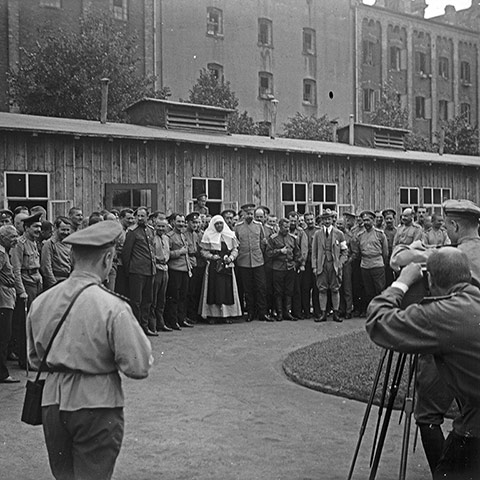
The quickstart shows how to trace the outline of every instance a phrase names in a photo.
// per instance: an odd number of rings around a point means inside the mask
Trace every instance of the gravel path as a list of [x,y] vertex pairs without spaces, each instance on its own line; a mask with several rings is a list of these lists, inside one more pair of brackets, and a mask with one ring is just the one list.
[[[255,322],[226,325],[198,325],[193,329],[163,334],[152,340],[156,364],[149,378],[142,381],[125,380],[126,402],[126,429],[123,447],[114,474],[114,480],[186,479],[211,480],[275,480],[346,479],[365,408],[364,404],[316,392],[289,381],[282,371],[282,361],[290,351],[317,341],[364,328],[362,320],[355,319],[339,323],[316,324],[311,321],[268,323]],[[4,480],[51,479],[41,427],[27,427],[19,421],[25,378],[23,373],[12,368],[12,373],[23,380],[20,385],[0,385],[0,477]],[[383,480],[397,479],[402,430],[398,425],[398,415],[394,413],[378,476]],[[410,453],[407,479],[421,480],[431,478],[420,446],[415,453]],[[360,479],[368,478],[368,461],[373,425],[367,429],[354,477]],[[377,413],[373,409],[371,425]]]

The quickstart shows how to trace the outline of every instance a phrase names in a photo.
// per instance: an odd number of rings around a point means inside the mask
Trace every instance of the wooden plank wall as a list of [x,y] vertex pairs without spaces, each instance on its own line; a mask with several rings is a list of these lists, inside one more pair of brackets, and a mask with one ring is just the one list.
[[238,205],[249,202],[270,206],[279,216],[282,212],[280,182],[307,182],[309,201],[312,193],[311,183],[334,183],[338,185],[338,204],[354,204],[356,209],[393,207],[399,210],[399,187],[432,187],[451,188],[453,198],[468,198],[479,204],[480,198],[479,168],[364,158],[253,150],[182,143],[124,139],[78,138],[68,135],[55,135],[0,132],[0,195],[5,196],[3,171],[50,172],[51,199],[72,200],[73,204],[82,206],[86,213],[105,207],[105,183],[158,183],[158,208],[167,211],[185,211],[190,200],[192,177],[224,178],[224,202],[238,201]]

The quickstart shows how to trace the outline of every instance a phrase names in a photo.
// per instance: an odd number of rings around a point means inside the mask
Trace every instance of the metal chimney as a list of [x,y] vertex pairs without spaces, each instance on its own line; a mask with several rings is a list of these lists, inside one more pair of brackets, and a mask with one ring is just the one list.
[[109,79],[107,78],[102,78],[101,81],[101,104],[100,123],[105,124],[107,120],[108,102],[108,89]]

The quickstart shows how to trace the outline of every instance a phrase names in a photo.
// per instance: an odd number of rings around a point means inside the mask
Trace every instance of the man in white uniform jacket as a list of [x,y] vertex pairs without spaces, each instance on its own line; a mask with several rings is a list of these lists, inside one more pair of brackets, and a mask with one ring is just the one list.
[[120,224],[106,220],[72,234],[63,241],[72,245],[74,270],[69,278],[50,289],[35,299],[28,314],[27,323],[28,360],[33,367],[38,368],[55,328],[75,296],[86,284],[95,283],[80,294],[55,338],[47,359],[48,372],[42,398],[42,420],[51,469],[56,479],[110,479],[120,450],[124,428],[123,410],[124,400],[119,371],[131,378],[141,379],[146,377],[153,362],[150,343],[138,323],[126,301],[100,285],[107,277],[112,265],[116,241],[122,232]]

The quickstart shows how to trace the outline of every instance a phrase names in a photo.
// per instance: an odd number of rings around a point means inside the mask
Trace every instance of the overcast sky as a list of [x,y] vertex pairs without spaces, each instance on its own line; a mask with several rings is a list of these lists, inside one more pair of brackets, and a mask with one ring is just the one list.
[[[472,0],[427,0],[428,7],[426,11],[426,16],[427,18],[443,14],[444,12],[445,5],[454,5],[458,11],[459,10],[467,8],[471,6]],[[364,3],[372,5],[371,4],[375,3],[375,0],[364,0]]]

